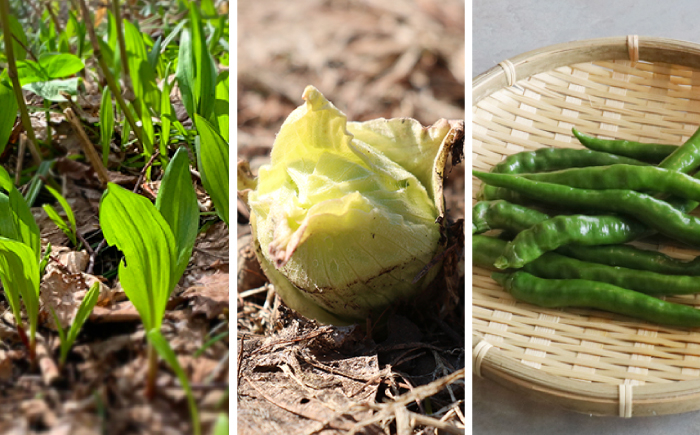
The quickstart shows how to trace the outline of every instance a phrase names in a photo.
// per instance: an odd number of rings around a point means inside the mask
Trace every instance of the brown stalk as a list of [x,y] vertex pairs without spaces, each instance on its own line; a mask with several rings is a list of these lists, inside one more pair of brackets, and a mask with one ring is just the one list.
[[78,136],[80,144],[88,160],[95,171],[103,187],[105,187],[110,180],[108,173],[102,163],[102,160],[95,150],[94,146],[87,136],[82,126],[80,121],[71,108],[65,108],[64,113],[65,117],[69,122]]

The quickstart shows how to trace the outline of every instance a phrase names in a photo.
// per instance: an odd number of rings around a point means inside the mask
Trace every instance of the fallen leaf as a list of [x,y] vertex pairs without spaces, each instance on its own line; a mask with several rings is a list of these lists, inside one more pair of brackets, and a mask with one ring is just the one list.
[[193,314],[203,314],[209,319],[215,318],[229,308],[229,273],[219,273],[217,274],[203,276],[194,286],[190,287],[182,293],[181,297],[191,301]]

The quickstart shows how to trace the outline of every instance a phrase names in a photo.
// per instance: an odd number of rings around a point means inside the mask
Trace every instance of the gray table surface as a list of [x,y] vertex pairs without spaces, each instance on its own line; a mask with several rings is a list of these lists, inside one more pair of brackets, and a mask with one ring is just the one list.
[[[554,44],[600,37],[635,35],[675,38],[700,43],[700,2],[693,0],[658,1],[652,0],[472,0],[472,20],[473,78],[504,60],[525,52]],[[676,415],[623,419],[616,417],[594,417],[561,409],[524,398],[490,380],[473,377],[473,389],[472,426],[474,435],[535,435],[601,435],[700,434],[700,411]]]

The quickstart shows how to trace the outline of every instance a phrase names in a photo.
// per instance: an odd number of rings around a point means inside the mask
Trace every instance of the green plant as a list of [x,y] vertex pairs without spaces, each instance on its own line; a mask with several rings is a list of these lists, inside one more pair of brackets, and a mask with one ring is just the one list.
[[108,164],[111,140],[114,132],[114,127],[115,123],[114,118],[114,110],[112,104],[111,94],[109,88],[107,86],[103,89],[100,108],[100,137],[102,152],[102,162],[105,168],[107,168]]
[[208,47],[202,24],[201,14],[197,5],[193,2],[189,2],[189,25],[182,30],[180,38],[180,48],[176,76],[184,105],[190,117],[194,119],[196,114],[210,122],[215,107],[217,76],[215,64]]
[[229,422],[228,415],[223,413],[218,416],[211,435],[224,435],[229,434]]
[[198,166],[204,187],[214,203],[217,215],[228,225],[229,211],[229,156],[228,143],[209,122],[199,115],[194,114],[199,134],[195,139],[195,144]]
[[167,362],[178,378],[182,386],[186,393],[195,435],[199,435],[201,432],[198,413],[192,390],[190,386],[187,376],[180,366],[175,354],[159,330],[154,329],[147,332],[147,338],[149,342],[156,350],[160,356]]
[[[0,193],[0,280],[3,284],[5,295],[13,313],[19,334],[28,350],[30,359],[35,362],[36,352],[36,344],[35,337],[38,324],[40,271],[39,267],[41,252],[39,229],[29,208],[21,194],[12,184],[10,177],[4,169],[0,168],[0,187],[9,194]],[[23,302],[29,323],[30,330],[27,336],[21,314],[20,300]]]
[[85,295],[81,303],[68,331],[62,327],[60,319],[51,306],[49,308],[54,320],[60,339],[60,346],[59,369],[63,368],[67,359],[69,352],[78,336],[83,325],[90,315],[99,298],[100,290],[100,286],[99,282],[95,282]]
[[44,204],[42,207],[49,217],[59,229],[61,229],[76,249],[80,248],[77,235],[77,223],[73,211],[65,198],[58,191],[47,185],[45,187],[48,192],[50,192],[59,203],[64,211],[68,220],[68,223],[62,218],[50,204]]
[[[164,340],[160,340],[160,330],[169,297],[187,266],[190,259],[199,223],[199,212],[194,189],[190,177],[187,150],[182,146],[172,158],[164,174],[155,205],[144,197],[110,183],[101,201],[100,210],[100,221],[105,240],[111,245],[117,246],[125,255],[119,266],[119,276],[124,292],[139,313],[149,338],[149,371],[146,383],[146,395],[150,397],[154,394],[157,365],[157,351],[163,356]],[[168,356],[167,361],[173,365]]]
[[78,95],[79,77],[64,78],[78,73],[84,69],[84,64],[79,57],[69,53],[45,53],[40,55],[37,61],[26,59],[17,63],[19,79],[23,88],[32,92],[47,100],[59,102],[67,101],[63,94]]

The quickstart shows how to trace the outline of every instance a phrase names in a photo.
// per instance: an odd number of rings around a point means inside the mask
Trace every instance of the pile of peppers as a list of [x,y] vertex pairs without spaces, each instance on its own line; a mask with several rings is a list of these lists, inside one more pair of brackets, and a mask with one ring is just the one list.
[[472,171],[483,184],[472,212],[472,256],[474,265],[494,270],[492,278],[517,300],[548,308],[576,307],[599,309],[667,326],[700,327],[700,311],[692,306],[666,301],[658,297],[700,293],[700,256],[688,262],[655,251],[642,249],[630,243],[649,237],[667,238],[700,250],[700,218],[690,214],[700,203],[700,128],[681,146],[601,139],[584,134],[574,128],[573,133],[586,149],[543,149],[511,155],[487,172]]

